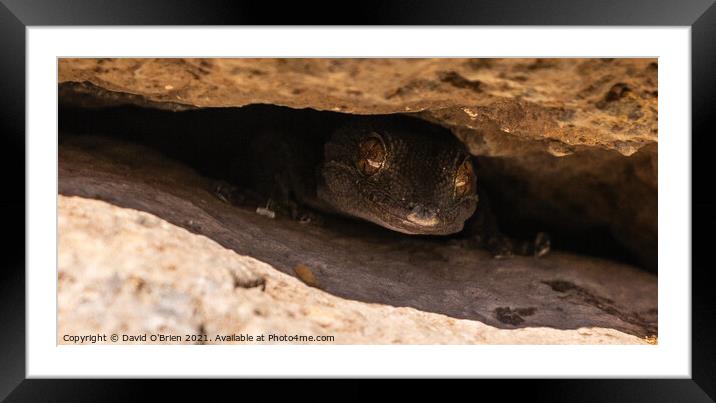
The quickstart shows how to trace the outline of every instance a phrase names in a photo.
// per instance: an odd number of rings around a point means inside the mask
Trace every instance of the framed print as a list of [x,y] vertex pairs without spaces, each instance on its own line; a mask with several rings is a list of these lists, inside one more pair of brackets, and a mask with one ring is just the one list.
[[565,401],[600,400],[617,395],[629,401],[710,401],[714,394],[709,267],[692,260],[705,245],[691,231],[714,221],[691,218],[697,210],[712,218],[710,195],[693,187],[692,176],[706,173],[706,117],[711,109],[715,9],[710,1],[653,3],[647,12],[634,1],[606,7],[588,3],[459,2],[447,9],[433,2],[410,6],[394,1],[322,21],[312,14],[296,27],[290,6],[269,22],[260,6],[163,4],[4,1],[0,13],[3,47],[3,132],[7,134],[4,202],[15,230],[7,248],[18,255],[4,271],[2,310],[8,330],[3,347],[3,393],[10,401],[73,400],[84,390],[112,390],[103,397],[127,397],[128,384],[106,378],[453,378],[538,378],[533,387]]

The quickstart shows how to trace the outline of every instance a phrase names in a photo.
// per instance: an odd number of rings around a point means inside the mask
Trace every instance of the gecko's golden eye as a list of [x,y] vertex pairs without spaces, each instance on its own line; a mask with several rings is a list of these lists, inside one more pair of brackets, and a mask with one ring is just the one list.
[[458,168],[456,172],[454,183],[455,196],[458,198],[463,197],[467,195],[472,192],[474,172],[473,171],[473,165],[469,159],[465,159]]
[[381,170],[385,163],[386,157],[386,150],[384,145],[380,138],[373,136],[362,141],[359,145],[356,165],[357,164],[358,169],[365,175],[370,176]]

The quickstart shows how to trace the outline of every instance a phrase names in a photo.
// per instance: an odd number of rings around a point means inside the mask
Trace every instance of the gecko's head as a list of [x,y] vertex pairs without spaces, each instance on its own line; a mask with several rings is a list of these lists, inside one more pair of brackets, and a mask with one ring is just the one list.
[[358,118],[336,131],[325,145],[325,158],[319,173],[318,197],[342,213],[361,218],[402,233],[441,235],[456,233],[463,229],[464,223],[474,212],[477,206],[476,181],[471,158],[464,145],[446,130],[414,118],[393,116]]

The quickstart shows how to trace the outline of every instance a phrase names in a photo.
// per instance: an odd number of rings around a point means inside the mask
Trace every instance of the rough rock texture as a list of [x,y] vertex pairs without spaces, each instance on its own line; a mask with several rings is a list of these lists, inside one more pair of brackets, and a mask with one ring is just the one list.
[[258,103],[350,113],[373,114],[421,112],[447,125],[478,131],[491,140],[481,148],[481,154],[502,155],[508,153],[499,143],[504,139],[540,140],[542,148],[561,155],[583,145],[616,150],[624,155],[631,155],[643,146],[657,141],[657,59],[59,59],[59,82],[89,83],[109,91],[138,95],[158,104],[166,103],[202,107],[234,107]]
[[644,267],[657,270],[657,59],[565,59],[59,59],[60,100],[64,103],[87,106],[133,104],[175,110],[197,107],[225,107],[261,103],[359,114],[412,113],[450,128],[476,155],[486,157],[482,168],[489,177],[509,178],[490,184],[507,210],[516,212],[515,220],[543,220],[548,217],[554,230],[573,231],[605,230],[622,243]]
[[[58,343],[73,344],[62,340],[63,334],[179,335],[180,341],[155,342],[158,344],[212,344],[243,343],[237,340],[218,339],[235,335],[273,335],[333,336],[334,340],[299,344],[372,344],[407,343],[428,344],[447,343],[536,344],[549,343],[572,344],[639,344],[648,341],[613,329],[588,326],[569,331],[540,327],[506,330],[470,320],[462,320],[410,308],[351,301],[311,288],[257,260],[226,249],[206,237],[194,235],[151,214],[116,207],[101,201],[59,196],[60,241]],[[527,309],[511,313],[508,308],[502,315],[513,322],[521,315],[535,313]],[[185,340],[187,335],[207,335],[206,340]],[[145,343],[119,340],[119,344]]]
[[654,342],[657,331],[657,277],[623,264],[555,252],[544,259],[521,258],[494,260],[486,251],[467,249],[457,241],[409,237],[361,223],[328,218],[321,224],[303,224],[278,217],[273,219],[219,201],[210,191],[213,184],[190,169],[138,146],[98,137],[61,136],[59,155],[59,211],[58,334],[119,333],[207,334],[211,337],[236,333],[324,335],[336,336],[332,343],[618,343],[625,344]]

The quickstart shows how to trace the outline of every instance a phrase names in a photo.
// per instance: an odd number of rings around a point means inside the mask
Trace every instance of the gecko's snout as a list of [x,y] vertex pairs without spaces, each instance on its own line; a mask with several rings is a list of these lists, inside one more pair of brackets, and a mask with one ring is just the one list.
[[411,222],[415,224],[428,227],[438,225],[439,221],[436,209],[423,206],[423,205],[418,204],[411,208],[411,212],[407,215],[407,219]]

